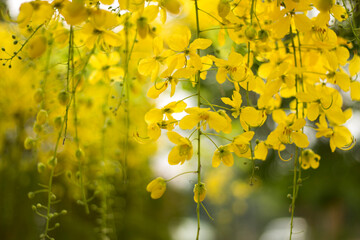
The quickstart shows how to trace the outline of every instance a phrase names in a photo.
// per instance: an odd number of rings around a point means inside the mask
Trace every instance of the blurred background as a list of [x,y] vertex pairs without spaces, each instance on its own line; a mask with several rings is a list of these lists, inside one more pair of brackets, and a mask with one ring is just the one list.
[[[204,179],[208,192],[204,204],[214,220],[212,220],[202,211],[200,240],[277,240],[288,239],[289,231],[289,208],[292,201],[286,196],[292,192],[292,174],[293,162],[283,162],[278,158],[277,153],[271,152],[266,161],[256,161],[255,183],[250,185],[251,163],[247,160],[235,157],[235,165],[231,169],[222,165],[216,169],[212,169],[210,160],[215,147],[204,140],[202,155],[204,159],[209,159],[204,165]],[[158,142],[159,149],[154,145],[144,157],[141,164],[130,165],[128,175],[131,180],[125,189],[120,176],[109,179],[116,188],[112,190],[113,200],[111,206],[113,230],[112,239],[133,240],[186,240],[195,239],[196,229],[196,205],[193,199],[193,187],[196,182],[196,176],[185,175],[170,182],[162,199],[152,200],[145,189],[148,182],[158,176],[169,178],[181,172],[195,170],[195,162],[191,161],[181,166],[168,166],[167,155],[172,146],[163,136]],[[36,112],[34,112],[35,105],[26,91],[35,87],[27,80],[31,75],[19,79],[9,69],[1,70],[0,84],[0,239],[9,240],[37,240],[44,223],[30,208],[35,201],[28,199],[28,193],[38,188],[38,183],[43,181],[37,171],[37,161],[35,153],[24,149],[24,142]],[[321,156],[320,167],[315,170],[310,169],[302,172],[303,180],[296,203],[294,239],[303,240],[360,240],[360,155],[359,142],[352,150],[345,152],[337,150],[332,154],[327,140],[313,141],[312,149]],[[72,190],[62,194],[58,209],[67,209],[68,214],[59,219],[61,227],[53,232],[54,237],[61,240],[86,239],[107,239],[98,234],[99,222],[99,214],[96,210],[99,203],[97,199],[92,202],[90,215],[85,214],[84,209],[75,202]],[[359,103],[351,103],[349,96],[344,96],[346,107],[353,107],[354,115],[347,125],[357,139],[360,137],[359,118]],[[224,84],[220,90],[205,81],[203,88],[204,95],[209,99],[220,94],[231,95],[232,86]],[[1,1],[1,5],[7,5],[12,16],[16,16],[19,7],[22,1]],[[60,189],[66,189],[69,184],[65,176],[60,176],[55,182]],[[258,138],[262,140],[261,133],[273,127],[270,119],[258,132]],[[337,31],[345,38],[352,38],[346,28],[337,26]],[[190,87],[185,85],[184,92],[177,93],[177,97],[185,96]],[[6,36],[6,30],[2,24],[1,36]]]

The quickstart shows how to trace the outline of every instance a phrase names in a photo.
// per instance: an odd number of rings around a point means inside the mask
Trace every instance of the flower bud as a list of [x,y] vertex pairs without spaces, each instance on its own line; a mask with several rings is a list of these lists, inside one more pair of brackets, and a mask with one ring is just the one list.
[[61,105],[66,106],[69,102],[70,98],[69,93],[65,91],[61,91],[58,95],[58,100]]
[[24,142],[24,148],[27,150],[29,150],[33,148],[35,144],[35,140],[33,138],[29,137],[27,137]]
[[269,35],[267,31],[262,29],[263,30],[258,31],[258,38],[263,42],[264,42],[268,39]]
[[43,128],[41,125],[36,122],[35,122],[33,126],[33,130],[36,134],[40,134],[42,132]]
[[37,164],[37,170],[40,174],[41,173],[45,170],[46,167],[44,163],[40,162]]
[[218,13],[220,17],[224,18],[229,14],[230,10],[230,5],[228,1],[229,0],[220,0],[217,7]]
[[77,149],[75,154],[76,158],[80,161],[83,161],[85,157],[84,151],[83,150],[79,148],[80,149]]
[[153,199],[157,199],[161,197],[164,193],[166,190],[166,180],[161,177],[159,177],[153,180],[147,185],[146,190],[151,193],[151,198]]
[[196,184],[195,185],[193,190],[194,194],[194,200],[197,204],[198,203],[198,199],[199,201],[199,198],[201,203],[205,198],[206,194],[206,190],[205,185],[204,183],[200,183],[200,185]]
[[39,88],[40,89],[37,89],[34,95],[34,99],[36,103],[40,103],[43,99],[44,92],[43,90]]
[[252,40],[256,37],[257,33],[254,27],[252,26],[248,26],[245,30],[245,36],[250,40]]
[[51,157],[48,161],[48,165],[52,167],[55,167],[57,164],[57,158],[55,157]]
[[36,120],[38,124],[42,125],[45,124],[48,118],[48,114],[46,110],[42,109],[38,112]]
[[62,118],[63,117],[59,116],[55,118],[54,121],[54,125],[55,129],[60,129],[62,122]]
[[28,194],[28,198],[31,199],[35,197],[35,193],[33,192],[29,192]]

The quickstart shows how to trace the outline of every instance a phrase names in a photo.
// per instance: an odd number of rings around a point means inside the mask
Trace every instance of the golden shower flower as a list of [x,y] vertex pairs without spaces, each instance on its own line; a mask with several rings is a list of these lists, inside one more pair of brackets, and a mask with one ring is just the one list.
[[276,150],[280,150],[284,148],[283,144],[290,144],[295,143],[295,145],[301,148],[308,147],[309,143],[307,136],[300,130],[305,126],[306,122],[304,118],[297,118],[293,112],[287,116],[283,110],[275,110],[273,113],[273,120],[279,124],[276,129],[269,134],[266,143]]
[[220,147],[215,150],[212,160],[212,165],[215,169],[216,168],[220,165],[221,161],[227,166],[230,167],[234,164],[234,158],[233,158],[231,145],[227,144],[229,145],[222,146],[218,146]]
[[255,133],[252,131],[248,131],[236,136],[231,144],[231,148],[234,153],[239,157],[243,157],[246,158],[251,159],[251,155],[250,142],[252,139]]
[[41,35],[37,35],[30,39],[28,43],[28,47],[27,49],[29,57],[32,59],[40,57],[46,50],[47,46],[47,40],[45,36]]
[[194,128],[200,121],[204,131],[206,128],[206,124],[208,124],[210,128],[211,128],[218,132],[228,128],[227,127],[228,122],[226,118],[222,116],[217,112],[212,112],[209,108],[205,108],[193,107],[192,108],[188,108],[184,111],[190,114],[181,119],[179,124],[180,128],[185,129],[190,129]]
[[54,10],[50,4],[46,1],[33,1],[29,2],[21,3],[20,10],[17,20],[19,27],[22,28],[26,27],[28,25],[33,25],[37,26],[49,21],[52,17]]
[[104,81],[109,82],[112,80],[118,80],[118,81],[122,78],[124,74],[124,70],[120,67],[118,66],[120,61],[120,56],[118,52],[115,51],[108,54],[101,52],[96,55],[92,55],[89,61],[90,65],[95,69],[93,70],[89,77],[89,81],[91,84],[95,84],[101,80],[106,80]]
[[349,150],[355,146],[355,143],[354,138],[349,130],[344,126],[334,126],[333,128],[329,128],[324,114],[319,119],[319,123],[316,123],[317,127],[319,127],[315,130],[317,131],[316,136],[317,138],[324,137],[329,138],[330,140],[330,147],[332,152],[334,152],[336,148],[338,148],[342,150]]
[[191,141],[187,138],[182,137],[181,135],[175,132],[171,131],[167,133],[168,139],[176,145],[171,151],[169,154],[168,159],[169,164],[172,165],[183,164],[186,160],[190,160],[193,154],[193,149]]
[[300,163],[302,168],[306,170],[307,169],[311,168],[315,169],[319,167],[319,162],[321,157],[317,154],[312,151],[314,150],[308,149],[304,150],[303,150],[300,157],[299,158],[299,163]]
[[194,67],[196,70],[200,70],[202,67],[201,57],[197,54],[197,50],[200,49],[202,50],[208,48],[212,43],[211,39],[200,38],[196,38],[193,42],[189,44],[191,37],[191,30],[187,27],[178,27],[175,33],[169,36],[166,41],[170,49],[177,53],[177,54],[172,57],[171,58],[170,62],[175,62],[177,67],[182,67],[187,65],[187,62],[189,62],[189,65]]

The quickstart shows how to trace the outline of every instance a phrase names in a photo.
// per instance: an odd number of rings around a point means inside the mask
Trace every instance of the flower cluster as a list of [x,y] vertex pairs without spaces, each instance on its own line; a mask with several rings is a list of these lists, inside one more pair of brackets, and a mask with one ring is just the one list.
[[[255,160],[265,161],[270,150],[277,152],[281,160],[294,162],[294,174],[292,212],[294,208],[300,180],[299,171],[319,167],[320,156],[310,148],[311,143],[304,129],[308,128],[316,134],[316,138],[327,138],[332,152],[337,149],[348,150],[355,146],[355,140],[345,124],[352,116],[352,110],[344,104],[343,95],[348,91],[353,102],[360,100],[360,83],[357,79],[357,74],[360,70],[360,58],[351,43],[338,36],[331,27],[330,15],[338,22],[346,21],[352,12],[331,0],[288,0],[268,1],[246,0],[210,0],[206,1],[172,0],[108,0],[97,1],[77,0],[53,0],[22,3],[17,21],[21,39],[19,48],[15,42],[10,51],[2,48],[6,55],[0,60],[10,68],[15,59],[44,64],[44,70],[35,64],[35,71],[45,73],[34,98],[38,106],[33,137],[26,138],[25,149],[40,148],[41,143],[52,142],[54,146],[48,155],[61,164],[60,144],[69,144],[78,165],[78,177],[75,181],[80,188],[80,201],[89,213],[87,194],[103,192],[103,199],[107,199],[105,191],[109,184],[108,176],[115,174],[108,157],[116,156],[115,165],[119,166],[124,182],[128,181],[127,168],[139,164],[131,151],[141,151],[142,147],[134,142],[149,143],[166,134],[169,141],[176,145],[169,151],[168,160],[169,165],[184,164],[197,158],[198,169],[189,173],[197,173],[197,182],[194,187],[194,200],[197,204],[197,214],[200,219],[199,207],[206,197],[206,187],[202,180],[201,164],[208,160],[214,168],[224,165],[230,167],[240,158],[249,160],[255,169]],[[53,202],[52,180],[56,174],[56,164],[48,163],[49,177],[46,187],[48,196],[44,215],[46,224],[42,239],[49,238],[50,207]],[[84,173],[89,163],[85,160],[96,144],[101,145],[101,156],[96,157],[104,169],[95,179]],[[161,106],[149,109],[143,98],[176,97],[182,86],[193,89],[187,98],[166,101]],[[158,199],[165,193],[167,180],[159,177],[147,184],[146,190],[151,193],[151,198]],[[212,161],[201,157],[202,138],[210,140],[215,146]],[[107,148],[105,137],[109,128],[114,128],[116,147]],[[205,98],[203,92],[207,86],[215,86],[223,91],[210,99]],[[91,135],[87,129],[91,129],[101,121],[101,132],[87,139],[83,137]],[[97,117],[92,122],[86,114],[93,104],[97,108]],[[51,96],[48,83],[58,75],[55,89],[56,97]],[[49,68],[65,59],[66,67],[58,67],[52,72]],[[285,151],[294,151],[290,159],[284,159],[281,154]],[[92,181],[96,187],[90,189],[84,181]],[[196,106],[186,103],[192,98],[196,99]],[[183,117],[177,119],[178,113],[182,113]],[[318,14],[308,14],[317,10]],[[141,154],[145,159],[146,151]]]

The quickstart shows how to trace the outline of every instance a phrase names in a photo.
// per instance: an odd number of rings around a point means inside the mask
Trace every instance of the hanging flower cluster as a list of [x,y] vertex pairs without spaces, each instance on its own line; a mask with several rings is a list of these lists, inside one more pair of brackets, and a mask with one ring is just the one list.
[[[360,101],[360,83],[357,79],[357,74],[360,70],[360,58],[353,46],[337,35],[331,27],[333,21],[347,21],[350,11],[331,0],[287,0],[269,1],[247,0],[116,0],[95,1],[87,0],[55,0],[23,2],[17,21],[21,40],[15,42],[10,51],[3,48],[2,63],[10,68],[20,59],[35,63],[34,70],[45,74],[34,97],[38,107],[32,135],[25,140],[25,149],[41,149],[40,145],[51,141],[53,148],[48,154],[49,161],[40,160],[39,171],[49,170],[48,185],[36,192],[44,192],[48,195],[43,208],[35,206],[35,211],[47,221],[41,239],[48,239],[52,227],[48,224],[53,217],[51,206],[56,200],[52,184],[57,172],[57,165],[64,159],[62,145],[72,150],[78,165],[78,177],[75,181],[80,188],[81,202],[89,213],[88,193],[99,194],[106,201],[112,162],[108,158],[115,153],[125,183],[130,180],[127,171],[128,166],[137,164],[137,157],[129,152],[141,152],[145,147],[134,142],[147,143],[155,141],[163,134],[175,145],[169,152],[168,161],[170,165],[184,164],[197,158],[198,169],[187,173],[196,173],[198,180],[194,187],[194,201],[198,204],[197,213],[200,220],[200,205],[206,210],[203,204],[206,194],[206,187],[202,180],[201,163],[210,160],[201,158],[202,139],[209,139],[216,147],[212,160],[213,168],[234,165],[234,156],[250,160],[255,170],[255,160],[266,160],[270,150],[276,151],[281,160],[294,162],[294,178],[292,198],[292,218],[300,180],[299,171],[319,167],[321,157],[309,147],[311,143],[304,129],[308,128],[316,133],[316,138],[327,138],[332,152],[337,149],[348,150],[355,146],[355,139],[344,124],[352,117],[352,110],[344,106],[343,93],[349,92],[353,101]],[[101,156],[95,157],[104,169],[95,179],[89,174],[91,145],[101,143]],[[146,189],[154,199],[160,198],[165,192],[168,180],[158,177],[147,185]],[[202,92],[209,82],[220,88],[231,85],[230,95],[223,94],[207,100]],[[185,99],[172,99],[184,83],[193,86],[193,91]],[[117,129],[111,133],[118,142],[116,149],[107,149],[105,137],[109,128]],[[147,102],[160,96],[170,99],[158,107],[145,110],[147,105],[139,102]],[[96,122],[101,122],[101,131],[95,136],[87,138]],[[52,80],[57,74],[56,97],[50,95],[49,86],[53,86]],[[266,129],[273,121],[275,126],[264,136],[259,134],[258,129]],[[91,120],[87,112],[95,103],[97,112],[93,114],[96,119]],[[295,150],[290,159],[284,159],[281,152]],[[196,98],[197,106],[188,106],[186,99]],[[66,61],[66,64],[50,71],[51,65]],[[227,143],[219,146],[217,138],[226,139]],[[236,132],[234,126],[238,122],[243,130]],[[173,113],[183,113],[183,117],[178,119],[174,117]],[[86,181],[93,181],[96,187],[90,188]],[[135,129],[142,127],[143,123],[147,125],[141,133]],[[146,152],[140,154],[145,158]]]

